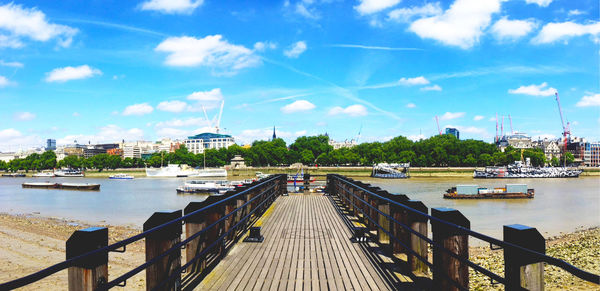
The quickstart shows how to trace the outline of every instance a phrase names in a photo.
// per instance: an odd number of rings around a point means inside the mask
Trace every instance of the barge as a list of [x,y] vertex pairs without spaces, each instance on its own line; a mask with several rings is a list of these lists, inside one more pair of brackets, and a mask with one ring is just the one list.
[[535,193],[534,189],[528,189],[526,184],[508,184],[503,188],[492,188],[494,189],[480,187],[476,185],[458,185],[447,190],[443,195],[444,198],[449,199],[510,199],[533,198]]
[[533,167],[528,163],[524,164],[519,161],[517,161],[505,167],[487,167],[483,170],[475,170],[473,174],[473,178],[577,178],[584,171],[579,169],[571,169],[564,167]]
[[380,163],[375,165],[374,165],[372,170],[371,177],[377,178],[390,179],[402,179],[410,177],[409,173],[410,163],[390,163],[392,164],[384,163]]
[[41,182],[29,182],[22,184],[22,188],[27,188],[50,189],[54,189],[75,190],[100,191],[100,184],[80,183],[63,183]]

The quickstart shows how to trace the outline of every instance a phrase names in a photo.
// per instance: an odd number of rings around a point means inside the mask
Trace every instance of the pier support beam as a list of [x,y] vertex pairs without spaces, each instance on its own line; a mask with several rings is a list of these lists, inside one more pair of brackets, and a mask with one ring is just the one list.
[[[433,242],[440,247],[434,245],[433,250],[433,262],[434,266],[433,279],[433,290],[460,290],[456,285],[460,286],[465,289],[469,289],[469,280],[468,265],[453,257],[446,252],[450,251],[465,260],[469,260],[468,249],[468,235],[463,233],[455,228],[446,225],[436,221],[432,221]],[[470,221],[457,210],[449,208],[442,207],[432,209],[431,215],[436,218],[470,229]]]
[[[206,222],[204,218],[205,213],[199,213],[189,217],[185,221],[185,225],[186,237],[188,238],[206,227]],[[205,239],[206,235],[205,232],[189,242],[186,246],[186,263],[202,252],[206,247]],[[204,257],[198,259],[188,267],[187,272],[190,273],[202,273],[206,267],[205,255]],[[187,215],[208,205],[203,202],[191,202],[184,208],[184,214]]]
[[[523,287],[528,290],[539,291],[544,290],[544,267],[543,263],[538,261],[533,257],[519,250],[506,247],[504,251],[505,270],[506,290],[522,290]],[[539,253],[545,254],[545,240],[542,235],[535,228],[517,224],[505,225],[503,228],[504,241],[532,250]]]
[[[108,252],[102,252],[96,255],[87,257],[83,260],[77,261],[73,266],[68,268],[68,291],[91,291],[96,290],[99,285],[108,281]],[[92,227],[86,229],[78,230],[73,233],[66,243],[66,259],[70,259],[78,256],[107,246],[108,244],[108,229],[105,227]]]
[[[166,279],[174,274],[175,270],[181,266],[181,249],[176,249],[159,261],[149,266],[146,270],[146,290],[152,290],[156,287],[162,284],[162,287],[158,290],[178,290],[181,285],[181,275],[177,274],[175,278],[169,282],[163,284]],[[180,242],[180,238],[182,231],[181,223],[177,223],[173,225],[162,229],[149,235],[145,240],[146,260],[147,262],[164,253],[176,244]],[[156,212],[143,224],[143,231],[147,231],[153,228],[178,218],[182,216],[182,210],[174,211]]]

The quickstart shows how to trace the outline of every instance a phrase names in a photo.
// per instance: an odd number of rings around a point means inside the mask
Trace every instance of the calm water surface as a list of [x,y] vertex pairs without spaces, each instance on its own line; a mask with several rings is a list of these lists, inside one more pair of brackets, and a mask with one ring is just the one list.
[[[414,178],[398,180],[363,179],[364,181],[392,192],[406,194],[412,199],[422,201],[429,207],[450,207],[460,210],[471,222],[471,228],[480,232],[498,237],[502,236],[502,225],[518,223],[536,227],[546,236],[555,235],[561,232],[571,232],[580,227],[600,226],[600,177],[583,177],[576,179],[516,179],[488,180],[451,177],[453,178]],[[191,201],[203,201],[206,195],[180,195],[175,192],[176,188],[184,183],[184,178],[171,179],[139,178],[132,180],[114,180],[95,178],[0,178],[0,211],[13,214],[39,212],[40,216],[65,218],[95,223],[130,225],[140,228],[144,221],[155,211],[165,210],[182,209]],[[536,190],[535,199],[509,200],[444,200],[441,195],[447,189],[458,184],[475,184],[486,187],[500,187],[508,183],[523,183]],[[21,183],[26,182],[48,180],[60,182],[100,183],[102,188],[99,192],[35,189],[21,189]]]

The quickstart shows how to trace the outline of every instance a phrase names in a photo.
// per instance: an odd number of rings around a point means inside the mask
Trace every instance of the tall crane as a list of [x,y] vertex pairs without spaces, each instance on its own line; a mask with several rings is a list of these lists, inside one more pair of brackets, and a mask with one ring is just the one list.
[[496,112],[496,138],[495,140],[497,144],[499,139],[498,132],[498,115]]
[[435,119],[436,117],[436,122],[439,135],[442,135],[442,132],[440,128],[439,123],[438,117],[436,114]]
[[564,153],[568,152],[567,151],[567,145],[569,139],[570,141],[570,133],[571,135],[570,128],[570,124],[567,120],[566,127],[564,120],[558,92],[555,93],[555,94],[558,107],[561,120],[561,122],[563,130],[564,148]]

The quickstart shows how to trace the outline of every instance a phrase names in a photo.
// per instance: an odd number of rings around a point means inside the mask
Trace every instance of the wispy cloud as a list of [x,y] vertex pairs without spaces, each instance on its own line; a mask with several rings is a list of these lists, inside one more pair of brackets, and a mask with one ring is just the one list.
[[305,111],[309,111],[315,108],[316,106],[312,103],[306,100],[298,100],[282,107],[281,110],[282,112],[287,114],[292,113]]
[[395,51],[423,51],[423,49],[419,48],[400,47],[396,47],[374,46],[362,45],[354,44],[331,44],[333,45],[329,45],[329,47],[352,48],[364,49],[371,50],[376,50]]
[[466,112],[446,112],[446,113],[441,116],[440,115],[440,120],[450,120],[459,118],[464,117],[465,113]]
[[75,23],[88,24],[109,28],[113,28],[126,31],[140,33],[160,37],[168,37],[169,35],[167,34],[143,28],[127,25],[116,23],[109,22],[96,20],[78,19],[72,18],[62,18],[57,20],[65,22]]
[[509,88],[508,93],[513,94],[519,94],[535,96],[545,96],[543,97],[555,95],[554,94],[558,91],[556,89],[552,87],[548,87],[548,83],[544,82],[543,83],[539,85],[531,84],[533,85],[523,86],[518,87],[520,88],[514,89],[510,89]]
[[19,112],[14,115],[14,117],[15,119],[21,121],[28,121],[32,120],[36,118],[36,115],[30,112]]
[[354,117],[362,116],[366,116],[367,114],[367,109],[365,106],[358,104],[354,104],[356,105],[351,105],[345,108],[338,106],[331,108],[328,113],[330,115],[338,115],[343,114]]
[[69,66],[61,68],[57,68],[48,73],[45,79],[46,82],[60,82],[58,83],[66,82],[72,80],[84,79],[92,77],[98,75],[102,75],[101,71],[95,68],[93,68],[87,65],[84,65],[76,67]]
[[21,68],[25,66],[22,63],[18,62],[5,62],[4,60],[0,60],[0,66],[10,67]]
[[577,102],[576,106],[579,107],[585,107],[600,106],[600,94],[592,94],[594,95],[583,96],[581,100]]
[[424,87],[419,90],[423,91],[442,91],[442,89],[439,85],[435,84],[435,85]]
[[284,55],[288,57],[289,58],[298,58],[302,53],[306,51],[307,47],[307,46],[305,41],[298,41],[290,46],[287,50],[284,51]]
[[134,115],[138,116],[148,114],[152,112],[154,110],[152,106],[151,106],[147,103],[140,103],[142,104],[137,104],[131,105],[126,107],[122,114],[122,115],[127,116]]

